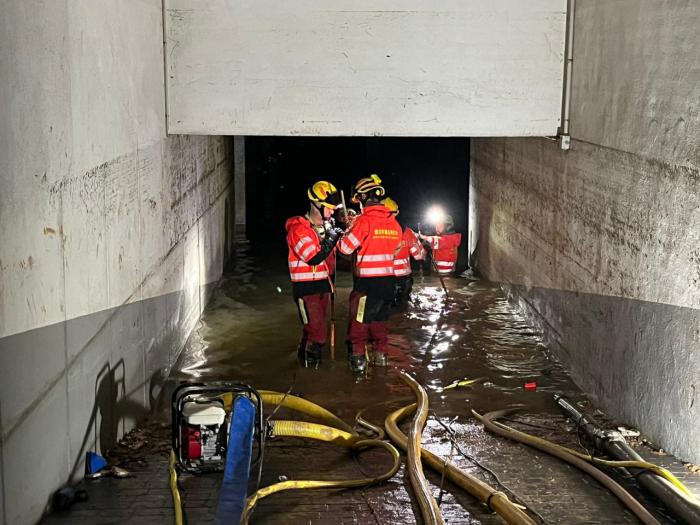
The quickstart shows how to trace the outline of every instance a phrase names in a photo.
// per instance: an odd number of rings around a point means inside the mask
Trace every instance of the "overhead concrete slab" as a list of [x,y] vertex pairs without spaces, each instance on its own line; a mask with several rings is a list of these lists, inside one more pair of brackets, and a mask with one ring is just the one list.
[[497,0],[473,2],[451,0],[337,0],[331,3],[308,0],[166,0],[165,18],[169,129],[170,134],[422,136],[554,136],[560,123],[566,14],[566,0]]

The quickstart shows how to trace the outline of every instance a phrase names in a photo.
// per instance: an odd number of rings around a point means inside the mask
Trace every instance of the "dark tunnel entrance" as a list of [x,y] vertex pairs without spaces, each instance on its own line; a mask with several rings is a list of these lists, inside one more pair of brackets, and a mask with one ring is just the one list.
[[[247,237],[253,244],[283,242],[285,218],[305,213],[307,206],[306,189],[317,180],[328,180],[344,191],[349,200],[352,185],[360,178],[376,172],[381,178],[387,190],[387,194],[399,203],[401,224],[416,229],[431,205],[438,204],[454,217],[456,230],[466,237],[468,216],[469,164],[469,139],[461,138],[309,137],[247,137],[246,142],[246,207]],[[462,242],[459,267],[465,268],[467,243]]]

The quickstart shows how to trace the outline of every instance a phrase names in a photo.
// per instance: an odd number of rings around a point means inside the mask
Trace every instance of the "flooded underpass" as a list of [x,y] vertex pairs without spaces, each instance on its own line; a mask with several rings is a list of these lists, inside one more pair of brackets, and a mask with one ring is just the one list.
[[[605,420],[550,354],[542,338],[505,297],[498,284],[461,277],[446,278],[447,297],[437,277],[416,272],[411,304],[391,314],[391,367],[371,367],[361,376],[349,372],[344,337],[347,324],[347,302],[352,283],[350,273],[340,270],[337,281],[335,360],[326,354],[318,370],[300,368],[297,359],[299,320],[286,270],[284,251],[241,245],[236,256],[172,372],[171,382],[243,381],[256,388],[290,393],[317,403],[352,424],[358,411],[365,408],[363,417],[381,426],[387,414],[413,400],[413,394],[399,376],[398,369],[412,374],[430,393],[430,413],[423,437],[424,447],[509,495],[517,503],[529,509],[537,522],[568,524],[601,523],[612,524],[637,523],[637,519],[595,481],[557,459],[489,433],[471,414],[472,408],[481,413],[518,406],[522,409],[504,422],[521,430],[584,451],[586,445],[575,425],[564,417],[552,397],[558,391]],[[403,466],[397,475],[384,484],[353,490],[294,490],[275,494],[258,502],[251,523],[423,523]],[[87,523],[112,522],[104,516],[128,518],[129,522],[153,522],[154,504],[160,520],[173,519],[167,484],[167,410],[149,424],[162,430],[148,434],[140,450],[129,449],[128,441],[111,459],[134,472],[133,479],[105,480],[87,487],[96,494],[87,504],[78,504],[71,515]],[[387,470],[391,463],[386,451],[372,450],[354,456],[341,447],[294,438],[275,438],[267,440],[260,487],[284,480],[361,478]],[[463,490],[426,468],[431,487],[447,523],[503,523],[502,519]],[[180,481],[185,513],[190,523],[214,523],[221,473],[198,476],[184,474]],[[643,445],[640,454],[669,468],[697,491],[700,478],[674,459]],[[639,496],[663,523],[677,523],[656,502],[637,491],[634,481],[618,475],[618,480]],[[462,379],[479,379],[472,387],[444,389]],[[280,409],[275,418],[299,419],[298,414]],[[148,505],[139,511],[139,501],[145,489]],[[130,504],[125,505],[119,494],[125,490]],[[47,522],[61,521],[60,515],[54,515]],[[251,491],[258,486],[252,474]]]

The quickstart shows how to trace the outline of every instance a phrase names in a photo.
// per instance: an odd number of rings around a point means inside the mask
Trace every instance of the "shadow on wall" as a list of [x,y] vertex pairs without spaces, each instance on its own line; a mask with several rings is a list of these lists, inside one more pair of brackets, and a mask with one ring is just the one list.
[[[94,401],[86,431],[81,444],[75,455],[74,461],[67,482],[80,477],[79,470],[83,470],[85,463],[85,454],[99,445],[99,453],[104,455],[116,445],[121,436],[120,423],[127,420],[136,421],[142,417],[146,407],[130,399],[131,392],[127,392],[125,379],[126,373],[124,361],[120,359],[115,365],[105,364],[98,374],[95,383],[95,392]],[[159,369],[153,373],[147,382],[149,399],[147,407],[155,408],[157,404],[158,395],[164,384],[167,377],[166,369]],[[139,389],[145,385],[137,385],[134,389]]]
[[[0,445],[0,491],[5,523],[26,522],[27,515],[38,516],[44,511],[53,491],[61,485],[82,478],[86,451],[96,451],[104,454],[151,409],[155,408],[171,365],[177,357],[198,317],[198,293],[193,299],[186,292],[178,291],[0,339],[0,398],[2,402]],[[27,465],[41,461],[41,470],[27,471]],[[211,287],[201,287],[200,293],[205,297]]]

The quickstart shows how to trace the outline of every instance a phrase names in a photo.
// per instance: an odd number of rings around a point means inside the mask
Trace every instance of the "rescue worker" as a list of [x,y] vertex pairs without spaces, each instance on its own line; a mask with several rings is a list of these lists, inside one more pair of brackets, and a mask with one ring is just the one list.
[[330,294],[334,292],[335,248],[342,231],[333,226],[332,215],[340,205],[339,194],[334,185],[326,181],[318,181],[306,191],[310,202],[310,207],[307,215],[291,217],[286,222],[288,253],[288,261],[294,300],[297,305],[303,326],[298,355],[301,364],[306,367],[318,367],[322,359],[322,352],[328,336],[328,307]]
[[365,371],[367,365],[365,355],[367,343],[371,340],[374,348],[373,363],[377,366],[388,366],[388,330],[387,323],[395,286],[394,259],[401,241],[401,228],[390,210],[380,203],[385,191],[378,176],[374,174],[358,181],[354,187],[352,201],[361,205],[363,211],[352,221],[352,225],[340,242],[339,247],[340,252],[347,255],[357,252],[354,268],[354,285],[350,297],[348,337],[348,354],[350,369],[355,372]]
[[420,239],[426,242],[428,246],[432,249],[432,257],[439,275],[448,275],[455,271],[458,257],[458,249],[461,243],[461,234],[454,231],[454,221],[450,215],[445,214],[436,221],[435,225],[436,235],[427,236],[419,233]]
[[[421,260],[425,257],[425,249],[414,232],[408,227],[403,228],[402,237],[399,249],[394,260],[394,270],[396,278],[396,285],[395,294],[393,302],[394,305],[404,304],[408,302],[412,290],[413,280],[410,259]],[[388,197],[381,201],[383,205],[389,209],[395,217],[399,215],[399,208],[397,203],[392,199]]]

